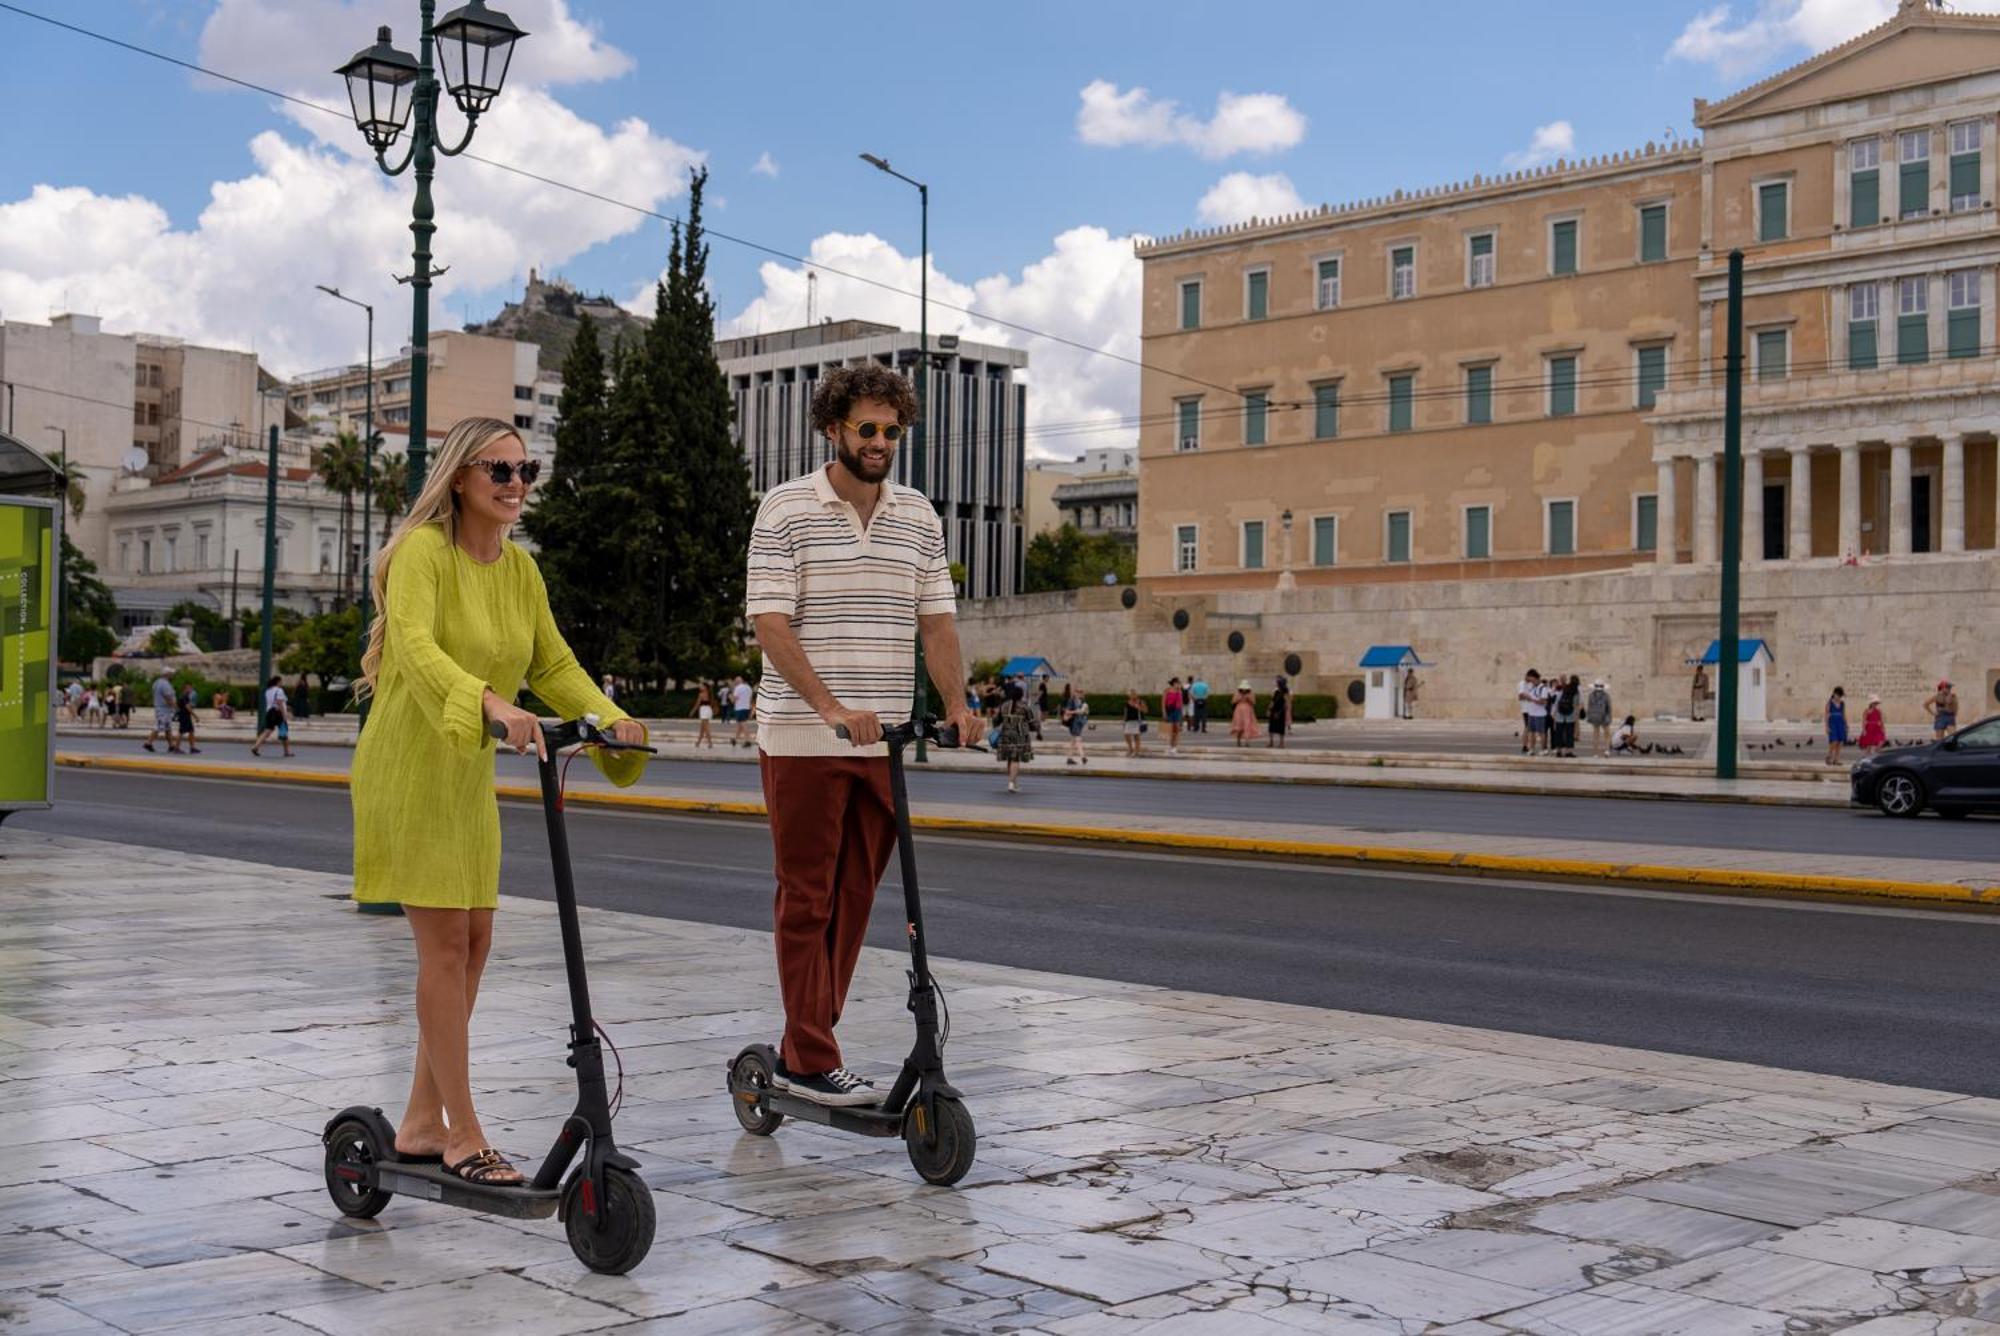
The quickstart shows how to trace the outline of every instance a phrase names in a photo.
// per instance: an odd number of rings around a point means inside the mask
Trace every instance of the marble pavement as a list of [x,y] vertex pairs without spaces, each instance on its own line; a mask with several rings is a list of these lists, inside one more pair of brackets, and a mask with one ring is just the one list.
[[[876,1332],[1199,1333],[1858,1333],[1862,1336],[2000,1336],[2000,1101],[1707,1060],[939,960],[955,1023],[947,1060],[979,1123],[978,1165],[956,1190],[923,1187],[899,1147],[787,1125],[771,1140],[740,1134],[720,1088],[724,1062],[747,1040],[777,1032],[768,940],[756,934],[635,915],[585,911],[596,1006],[624,1058],[626,1098],[617,1125],[656,1194],[661,1232],[650,1258],[630,1277],[591,1276],[573,1260],[554,1222],[508,1222],[398,1199],[374,1222],[342,1221],[320,1185],[320,1127],[335,1108],[369,1100],[395,1113],[408,1084],[410,949],[401,921],[352,914],[341,878],[93,841],[0,830],[0,1331],[268,1333]],[[508,900],[475,1023],[474,1078],[487,1128],[508,1151],[538,1154],[565,1104],[563,985],[551,906]],[[869,952],[842,1033],[856,1066],[888,1072],[907,1043],[900,956]]]

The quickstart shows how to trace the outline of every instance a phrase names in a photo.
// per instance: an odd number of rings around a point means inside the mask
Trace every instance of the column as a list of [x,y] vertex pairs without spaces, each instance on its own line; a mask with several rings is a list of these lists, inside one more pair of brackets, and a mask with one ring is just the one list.
[[1676,466],[1674,459],[1657,461],[1656,508],[1656,563],[1662,567],[1670,567],[1676,563],[1678,552]]
[[1942,442],[1942,518],[1940,552],[1961,554],[1965,549],[1965,473],[1964,460],[1966,437],[1962,434],[1945,436]]
[[1760,562],[1763,558],[1765,546],[1763,501],[1764,473],[1761,451],[1750,449],[1745,451],[1742,488],[1742,559],[1747,564]]
[[1718,560],[1717,551],[1717,462],[1714,452],[1696,457],[1696,502],[1694,536],[1694,559],[1697,564],[1713,564]]
[[1861,449],[1859,442],[1841,442],[1839,449],[1839,555],[1843,560],[1859,558],[1861,547]]
[[1891,442],[1891,497],[1889,521],[1891,555],[1909,555],[1912,550],[1912,443],[1908,440]]
[[1812,533],[1811,459],[1809,446],[1790,447],[1791,473],[1790,477],[1788,556],[1791,561],[1809,560],[1812,555]]

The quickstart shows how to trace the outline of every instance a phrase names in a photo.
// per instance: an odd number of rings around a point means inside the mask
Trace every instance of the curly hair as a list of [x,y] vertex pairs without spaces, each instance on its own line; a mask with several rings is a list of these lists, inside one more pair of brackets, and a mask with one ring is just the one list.
[[914,420],[917,410],[915,395],[909,379],[888,367],[873,362],[861,366],[837,368],[821,377],[811,403],[811,421],[814,432],[824,434],[846,420],[856,399],[870,398],[886,403],[895,411],[898,422],[906,426]]

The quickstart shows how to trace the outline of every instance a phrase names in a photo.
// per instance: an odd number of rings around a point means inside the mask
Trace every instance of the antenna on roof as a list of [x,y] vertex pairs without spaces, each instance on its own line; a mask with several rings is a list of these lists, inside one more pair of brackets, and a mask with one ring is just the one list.
[[817,276],[816,271],[809,270],[807,276],[808,282],[806,304],[806,317],[805,324],[809,327],[817,323],[816,316],[816,290]]

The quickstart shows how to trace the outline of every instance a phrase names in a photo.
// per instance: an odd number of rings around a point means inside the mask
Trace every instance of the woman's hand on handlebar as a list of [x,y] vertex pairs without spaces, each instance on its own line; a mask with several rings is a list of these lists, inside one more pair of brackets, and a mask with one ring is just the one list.
[[488,688],[483,697],[483,712],[486,719],[505,728],[506,735],[501,745],[511,747],[519,754],[532,753],[540,758],[542,738],[540,722],[536,716],[509,703]]
[[613,741],[623,744],[638,746],[646,744],[648,740],[646,729],[636,719],[626,718],[616,721],[606,731]]

